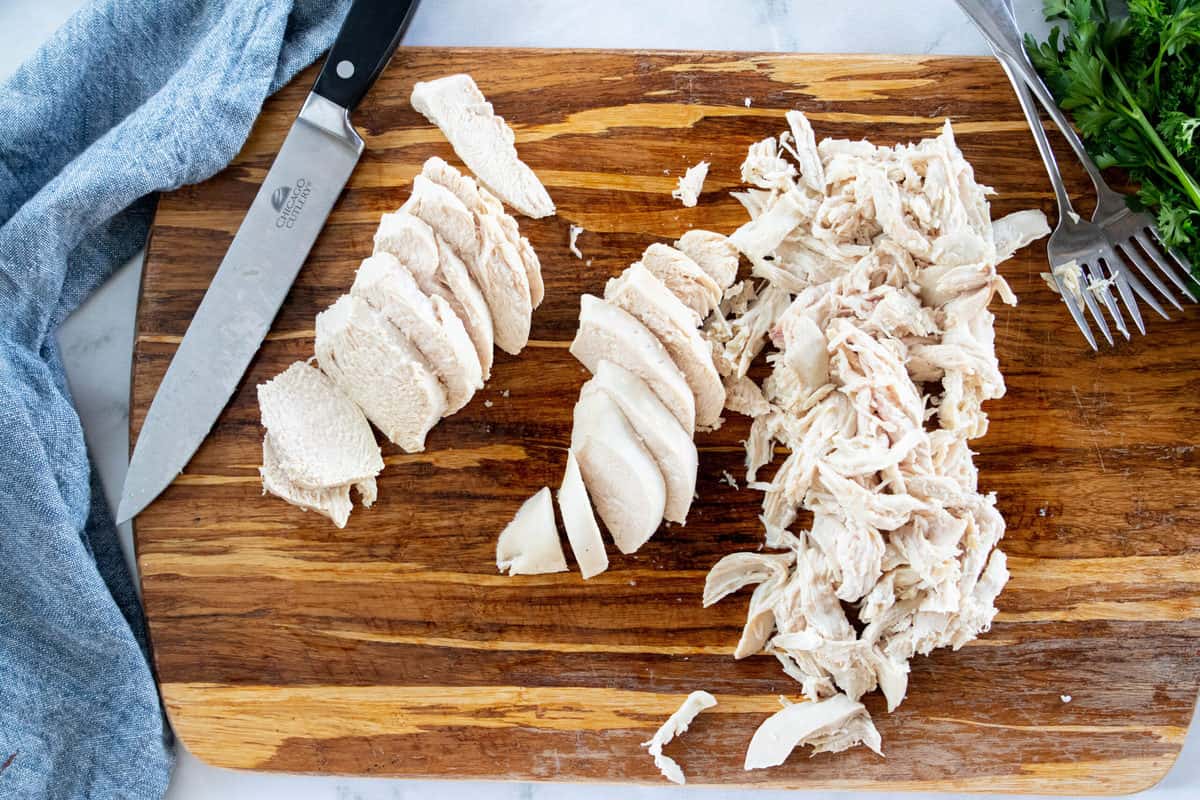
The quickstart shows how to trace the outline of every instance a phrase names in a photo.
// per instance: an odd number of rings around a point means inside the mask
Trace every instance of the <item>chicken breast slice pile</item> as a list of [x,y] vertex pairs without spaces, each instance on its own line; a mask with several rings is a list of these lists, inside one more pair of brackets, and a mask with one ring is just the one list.
[[[733,553],[718,562],[707,577],[705,606],[745,586],[755,586],[736,658],[762,652],[775,656],[809,701],[789,707],[764,722],[747,753],[746,769],[779,765],[798,744],[812,744],[817,752],[864,743],[879,752],[879,737],[859,697],[878,688],[892,711],[906,695],[910,658],[943,647],[959,648],[988,629],[996,613],[994,602],[1008,578],[1004,554],[997,546],[1006,529],[993,495],[980,492],[968,442],[988,430],[983,402],[1001,397],[1006,389],[996,356],[990,300],[1016,301],[996,265],[1049,230],[1041,212],[1026,210],[992,223],[987,196],[956,144],[948,122],[939,137],[893,147],[830,139],[818,143],[804,114],[788,112],[789,131],[751,147],[741,173],[750,187],[737,195],[752,218],[728,238],[751,263],[751,276],[725,291],[703,330],[727,389],[726,407],[754,417],[746,447],[747,482],[762,493],[766,552]],[[697,235],[679,246],[713,271],[721,251]],[[759,384],[746,376],[750,363],[770,344],[768,377]],[[789,452],[770,482],[759,481],[756,472],[773,459],[776,443]],[[797,528],[800,510],[813,513],[809,529]]]
[[[375,252],[361,263],[351,290],[317,316],[314,346],[318,368],[299,363],[258,389],[265,428],[262,475],[265,490],[303,509],[317,511],[344,527],[351,511],[349,488],[357,484],[365,506],[375,500],[375,478],[383,463],[368,421],[406,453],[424,450],[427,433],[443,418],[465,407],[490,375],[495,344],[516,355],[527,344],[532,313],[544,294],[539,258],[497,198],[443,159],[429,158],[414,180],[412,194],[397,212],[384,214],[374,238]],[[505,560],[514,572],[547,566],[545,548],[528,557],[516,552]],[[316,463],[343,464],[348,458],[372,467],[314,475],[304,471]],[[540,524],[551,509],[549,528],[557,543],[549,492],[536,504]],[[345,442],[345,430],[354,430],[356,439]],[[522,542],[527,534],[507,539]]]
[[632,554],[651,538],[664,520],[684,525],[695,496],[698,460],[693,434],[696,429],[716,429],[727,393],[699,325],[716,308],[737,274],[738,252],[723,236],[709,231],[692,231],[679,241],[704,262],[703,266],[679,249],[658,243],[648,246],[641,259],[607,284],[603,299],[589,294],[581,297],[580,324],[569,351],[594,375],[583,387],[575,409],[570,451],[558,501],[569,541],[585,578],[594,576],[609,566],[595,519],[598,515],[620,553]]

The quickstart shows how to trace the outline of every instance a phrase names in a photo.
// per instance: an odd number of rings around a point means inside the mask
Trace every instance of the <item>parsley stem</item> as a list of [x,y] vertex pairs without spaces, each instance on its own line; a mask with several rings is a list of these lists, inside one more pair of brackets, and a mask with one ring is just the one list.
[[1151,124],[1118,72],[1104,53],[1098,51],[1097,56],[1106,67],[1112,80],[1128,106],[1127,110],[1140,129],[1143,136],[1158,152],[1195,207],[1200,210],[1200,186],[1190,174],[1178,161]]

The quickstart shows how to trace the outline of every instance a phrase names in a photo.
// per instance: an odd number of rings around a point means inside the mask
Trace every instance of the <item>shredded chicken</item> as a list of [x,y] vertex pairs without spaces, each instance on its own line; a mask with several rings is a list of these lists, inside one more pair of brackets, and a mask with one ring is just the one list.
[[583,255],[578,246],[578,239],[585,229],[581,226],[571,224],[569,227],[569,233],[568,246],[569,252],[577,258],[583,260]]
[[[991,222],[986,187],[978,184],[947,123],[939,137],[893,147],[829,139],[818,143],[804,114],[788,112],[789,130],[751,146],[741,174],[750,188],[736,195],[752,218],[729,237],[752,265],[751,278],[730,288],[703,330],[727,387],[727,407],[754,417],[746,444],[747,484],[764,492],[765,545],[782,553],[731,553],[712,568],[703,599],[706,606],[745,586],[755,586],[736,658],[761,652],[775,656],[811,702],[787,708],[763,724],[747,757],[747,769],[781,763],[796,744],[812,744],[818,752],[865,743],[878,752],[879,738],[859,697],[878,688],[892,711],[906,695],[910,658],[946,646],[956,649],[988,629],[996,612],[994,602],[1009,576],[998,544],[1005,530],[993,495],[980,493],[968,443],[988,429],[982,404],[1006,392],[994,349],[992,297],[1017,302],[996,265],[1049,230],[1043,214],[1028,210]],[[769,343],[768,376],[758,385],[747,377],[750,366]],[[774,459],[777,444],[789,454],[767,483],[756,472]],[[809,529],[796,529],[802,510],[813,514]]]
[[696,207],[710,165],[707,161],[702,161],[687,169],[684,175],[678,179],[678,186],[672,193],[672,198],[680,200],[685,207]]
[[706,691],[695,691],[689,694],[678,710],[671,715],[647,742],[642,743],[654,760],[655,764],[667,779],[677,784],[686,784],[686,778],[678,763],[662,753],[663,747],[672,741],[674,737],[685,732],[694,718],[702,711],[717,705],[716,699]]

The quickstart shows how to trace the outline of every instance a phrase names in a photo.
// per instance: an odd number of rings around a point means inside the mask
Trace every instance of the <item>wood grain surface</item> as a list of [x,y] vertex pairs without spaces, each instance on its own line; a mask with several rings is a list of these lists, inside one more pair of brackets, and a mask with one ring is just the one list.
[[[1004,76],[990,59],[640,52],[402,49],[356,116],[367,151],[231,404],[183,475],[136,522],[136,542],[157,668],[171,722],[190,750],[213,765],[297,772],[510,779],[661,782],[642,743],[691,689],[708,689],[720,702],[670,748],[694,784],[1121,794],[1146,787],[1164,775],[1182,746],[1200,681],[1200,370],[1200,315],[1193,307],[1177,322],[1149,319],[1150,336],[1093,355],[1037,274],[1046,267],[1043,246],[1032,247],[1002,267],[1022,303],[997,310],[998,349],[1010,393],[989,406],[992,433],[976,443],[982,490],[998,492],[1012,577],[992,632],[961,650],[913,660],[908,700],[890,715],[877,695],[866,699],[883,737],[886,760],[863,749],[811,758],[799,752],[777,770],[742,772],[744,750],[756,725],[798,688],[769,656],[733,661],[746,598],[703,610],[699,602],[705,572],[721,555],[758,546],[760,494],[723,483],[725,469],[740,477],[747,420],[734,414],[717,433],[700,435],[699,499],[687,526],[666,528],[633,557],[613,553],[612,570],[585,583],[577,573],[511,578],[495,573],[494,538],[524,498],[562,475],[573,402],[586,374],[565,349],[576,327],[580,292],[596,292],[652,242],[672,240],[693,226],[729,232],[746,217],[731,197],[747,145],[784,129],[784,110],[803,108],[820,136],[865,137],[886,144],[934,135],[948,116],[980,180],[996,187],[993,215],[1033,206],[1053,214],[1050,188]],[[528,349],[517,359],[498,352],[492,380],[470,405],[431,432],[426,453],[408,456],[386,445],[377,506],[355,511],[345,531],[260,493],[261,435],[254,386],[312,352],[313,315],[347,290],[381,214],[400,205],[421,162],[436,154],[458,163],[445,139],[408,105],[412,82],[467,70],[515,129],[521,154],[542,178],[559,206],[558,217],[520,223],[541,256],[547,288]],[[240,157],[220,176],[161,198],[145,267],[134,360],[133,433],[204,291],[315,75],[311,69],[268,103]],[[686,210],[669,195],[681,170],[703,158],[713,163],[699,207]],[[583,225],[581,261],[566,251],[571,223]]]

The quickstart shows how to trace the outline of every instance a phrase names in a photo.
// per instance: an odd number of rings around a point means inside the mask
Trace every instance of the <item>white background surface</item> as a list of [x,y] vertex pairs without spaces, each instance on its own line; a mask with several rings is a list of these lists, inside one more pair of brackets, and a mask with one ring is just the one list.
[[[404,42],[408,44],[639,48],[984,54],[987,46],[950,0],[581,0],[427,0],[418,10]],[[183,750],[168,796],[171,800],[284,800],[373,800],[434,797],[447,799],[518,798],[525,800],[591,800],[595,798],[739,798],[743,800],[807,800],[835,793],[752,792],[646,787],[573,786],[557,784],[467,783],[287,776],[236,772],[208,767]],[[127,463],[129,374],[134,317],[141,262],[139,254],[66,322],[59,334],[71,384],[92,454],[114,509]],[[82,3],[78,0],[0,0],[0,79],[8,75]],[[1200,796],[1200,734],[1195,724],[1176,766],[1163,782],[1145,796],[1161,800],[1188,800]],[[1040,26],[1039,0],[1016,0],[1025,29]],[[836,793],[840,798],[881,798],[889,795]],[[123,533],[129,554],[127,525]],[[893,795],[917,799],[923,795]]]

